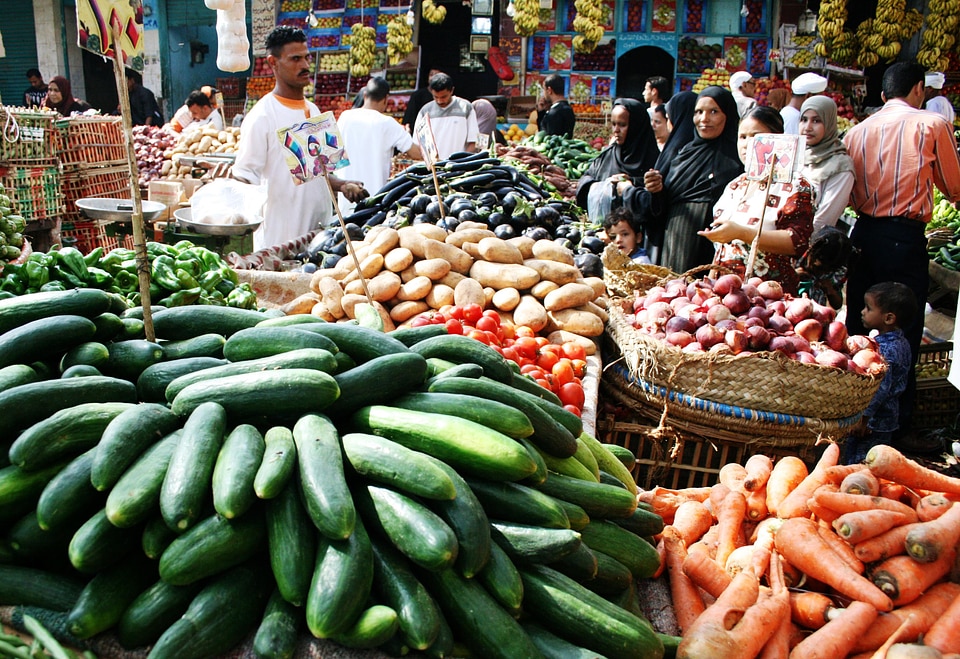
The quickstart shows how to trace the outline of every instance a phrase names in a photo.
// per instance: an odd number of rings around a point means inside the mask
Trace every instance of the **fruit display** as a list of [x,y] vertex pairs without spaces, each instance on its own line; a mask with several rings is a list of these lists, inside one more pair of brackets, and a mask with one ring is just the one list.
[[723,49],[722,44],[715,43],[707,44],[701,39],[690,37],[682,37],[678,44],[678,72],[683,73],[694,73],[699,74],[706,69],[714,66],[716,60],[722,57]]
[[376,8],[378,5],[378,0],[346,0],[347,9],[359,10],[361,9],[368,10]]
[[701,33],[705,32],[704,11],[705,0],[686,0],[683,28],[684,33]]
[[517,0],[513,3],[515,12],[513,18],[514,30],[517,35],[523,37],[528,37],[533,35],[538,29],[540,25],[539,4],[539,0]]
[[576,138],[568,138],[562,135],[547,135],[541,131],[532,136],[528,136],[521,140],[520,145],[532,147],[541,153],[555,165],[563,169],[568,179],[577,180],[584,174],[592,161],[596,158],[598,151],[587,142]]
[[676,0],[657,0],[654,4],[652,12],[652,31],[657,32],[671,32],[675,30],[676,22]]
[[611,78],[607,77],[596,77],[594,85],[595,89],[595,96],[602,97],[609,97],[611,94]]
[[570,69],[572,51],[571,50],[571,40],[569,36],[560,35],[550,38],[550,47],[548,53],[548,68],[552,70],[559,69]]
[[416,88],[417,80],[417,71],[414,69],[388,69],[386,73],[386,79],[390,86],[392,92],[400,90],[411,90]]
[[421,13],[424,19],[433,24],[441,24],[444,20],[446,16],[446,7],[441,5],[437,5],[431,0],[423,0],[421,4]]
[[279,11],[282,13],[305,13],[311,9],[311,0],[284,0],[280,3],[280,7]]
[[411,25],[407,21],[405,15],[396,15],[390,22],[387,27],[387,60],[389,65],[394,66],[399,64],[413,48],[413,30]]
[[[534,37],[531,41],[532,44],[530,57],[531,61],[531,68],[537,70],[543,70],[547,68],[547,45],[548,41],[547,37]],[[528,92],[532,94],[534,92]]]
[[316,11],[323,11],[342,10],[345,6],[344,0],[314,0],[313,5],[313,9]]
[[269,64],[266,57],[255,57],[253,68],[251,75],[254,77],[273,77],[273,72],[272,68]]
[[315,16],[316,24],[311,28],[314,29],[322,30],[329,29],[338,29],[341,27],[342,21],[339,16]]
[[960,3],[950,0],[944,0],[937,2],[933,2],[929,5],[925,19],[920,48],[917,54],[917,62],[924,66],[927,70],[940,71],[946,71],[950,69],[949,53],[956,43],[958,21],[960,21]]
[[277,25],[287,26],[301,29],[306,31],[309,27],[307,19],[305,16],[284,16],[280,15],[277,20]]
[[17,213],[9,196],[0,189],[0,273],[4,278],[3,284],[0,284],[0,291],[5,290],[2,286],[6,284],[6,277],[14,267],[11,262],[18,260],[21,256],[21,249],[24,244],[23,232],[26,228],[26,219]]
[[625,21],[627,32],[642,32],[645,26],[645,11],[646,3],[640,0],[628,0],[625,3],[627,13]]
[[744,39],[734,38],[725,38],[724,55],[723,56],[727,64],[729,70],[738,70],[744,67],[746,63],[748,42]]
[[[373,28],[376,24],[376,19],[374,15],[368,14],[351,14],[343,17],[342,22],[342,26],[345,28],[352,28],[353,25],[360,24]],[[349,41],[350,35],[345,35],[345,39]]]
[[335,34],[308,35],[308,39],[309,48],[314,49],[323,49],[338,48],[340,45],[340,33]]
[[611,71],[615,70],[616,62],[616,41],[609,41],[611,42],[599,44],[589,53],[583,53],[575,50],[573,57],[573,69],[579,71]]
[[822,59],[818,59],[813,49],[805,48],[799,48],[795,49],[785,49],[783,55],[786,66],[794,68],[810,68],[818,61],[822,61]]
[[851,65],[856,59],[857,51],[859,47],[854,33],[844,30],[848,14],[845,0],[824,0],[821,4],[817,19],[817,32],[822,40],[814,45],[815,54],[820,57],[827,57],[841,65]]
[[523,127],[522,129],[517,123],[513,123],[503,132],[505,139],[510,143],[514,143],[518,142],[528,135]]
[[920,28],[923,23],[923,15],[915,9],[905,10],[904,3],[893,0],[882,0],[877,4],[876,18],[864,20],[857,28],[856,34],[860,47],[857,60],[858,64],[864,68],[875,65],[879,62],[891,62],[899,56],[902,48],[902,42],[909,40]]
[[578,77],[575,83],[571,85],[567,95],[571,103],[575,102],[580,104],[584,104],[588,102],[591,95],[591,89],[589,81]]
[[604,34],[604,23],[603,8],[601,0],[575,0],[577,15],[573,22],[573,27],[579,34],[573,37],[573,46],[575,51],[579,53],[592,53]]
[[764,75],[769,69],[768,55],[769,43],[767,39],[751,39],[749,43],[749,51],[750,55],[747,70],[754,76]]
[[725,69],[706,68],[703,72],[697,79],[693,85],[692,91],[698,93],[708,86],[715,85],[729,88],[730,73]]
[[753,34],[764,32],[764,0],[744,0],[743,6],[747,9],[747,15],[742,17],[742,30],[744,33]]
[[133,127],[134,146],[141,189],[147,187],[149,181],[165,176],[179,175],[172,166],[172,150],[178,146],[181,136],[168,128],[142,125]]
[[824,93],[834,101],[837,106],[837,111],[838,119],[842,117],[850,121],[855,122],[857,118],[853,105],[852,105],[848,96],[842,93],[835,91],[828,91]]
[[315,58],[318,74],[317,78],[319,82],[326,72],[339,72],[348,70],[350,63],[350,55],[349,51],[339,51],[341,52],[325,53],[321,54]]

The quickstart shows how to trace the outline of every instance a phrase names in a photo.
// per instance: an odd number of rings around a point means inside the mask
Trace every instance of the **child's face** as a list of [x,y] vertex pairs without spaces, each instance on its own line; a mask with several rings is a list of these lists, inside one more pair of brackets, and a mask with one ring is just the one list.
[[606,232],[610,240],[623,254],[628,255],[632,254],[635,250],[637,246],[637,237],[636,233],[631,227],[628,222],[621,220],[615,225],[607,229]]
[[861,320],[865,327],[870,330],[885,330],[894,321],[895,317],[879,308],[874,295],[867,293],[864,297],[864,307],[861,312]]

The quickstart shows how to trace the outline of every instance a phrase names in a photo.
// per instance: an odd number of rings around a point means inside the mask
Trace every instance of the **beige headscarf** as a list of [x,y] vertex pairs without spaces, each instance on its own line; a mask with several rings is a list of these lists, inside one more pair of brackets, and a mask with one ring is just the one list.
[[813,110],[820,117],[825,129],[823,139],[817,144],[812,146],[808,145],[805,150],[805,176],[813,183],[818,185],[823,183],[836,174],[846,171],[853,172],[853,162],[839,137],[837,125],[837,108],[835,103],[830,97],[822,95],[816,95],[810,97],[803,102],[800,112],[802,117],[807,110]]

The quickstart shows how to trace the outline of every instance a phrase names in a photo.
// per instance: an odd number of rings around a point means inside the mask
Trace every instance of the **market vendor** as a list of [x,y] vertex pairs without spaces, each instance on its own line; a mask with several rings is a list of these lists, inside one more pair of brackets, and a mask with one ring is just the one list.
[[420,125],[428,116],[439,158],[444,160],[454,153],[462,151],[472,152],[476,150],[476,143],[478,132],[477,118],[473,106],[469,101],[454,94],[455,88],[452,78],[444,73],[439,73],[430,78],[429,87],[433,100],[425,105],[419,112],[414,131],[415,136]]
[[190,93],[182,106],[176,112],[170,122],[170,127],[176,132],[180,133],[187,129],[192,129],[209,125],[219,131],[224,129],[224,121],[215,101],[216,90],[209,86],[204,86],[199,90],[195,90]]
[[[268,62],[274,72],[275,86],[271,92],[263,96],[247,114],[241,126],[241,138],[235,164],[232,171],[234,178],[252,184],[267,184],[267,196],[263,221],[254,234],[254,250],[275,246],[300,237],[330,222],[332,217],[332,204],[326,181],[321,177],[296,185],[287,165],[277,131],[321,114],[319,108],[304,98],[304,89],[312,82],[309,67],[310,56],[303,30],[289,26],[278,26],[267,35],[265,42]],[[351,201],[355,202],[369,195],[360,181],[347,181],[330,174],[329,180],[335,192],[341,192]]]
[[544,79],[543,88],[543,95],[538,99],[537,108],[537,125],[539,129],[549,135],[562,135],[572,139],[576,120],[574,111],[564,95],[564,79],[556,74],[550,74]]
[[924,109],[940,114],[952,125],[955,120],[955,111],[952,104],[948,98],[942,95],[942,90],[945,83],[945,75],[940,72],[929,72],[925,74],[925,83],[924,96],[925,98]]

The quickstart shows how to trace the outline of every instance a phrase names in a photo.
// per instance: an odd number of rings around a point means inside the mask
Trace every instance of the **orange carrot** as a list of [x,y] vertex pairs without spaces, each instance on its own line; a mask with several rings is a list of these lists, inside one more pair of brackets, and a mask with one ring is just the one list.
[[759,453],[749,457],[744,466],[746,476],[743,482],[744,489],[749,492],[756,492],[765,486],[773,469],[773,462],[771,457]]
[[910,515],[889,510],[876,509],[874,510],[858,510],[845,513],[832,522],[832,526],[840,537],[852,544],[858,543],[882,533],[890,529],[904,524],[913,523],[916,519],[915,513],[911,510]]
[[661,535],[659,538],[655,547],[659,560],[659,564],[651,575],[650,579],[656,579],[661,576],[666,568],[666,551],[661,531]]
[[808,475],[779,505],[777,509],[777,515],[782,518],[799,517],[809,516],[810,512],[807,506],[807,501],[818,487],[825,482],[825,471],[828,467],[836,465],[840,455],[840,446],[835,443],[829,443],[824,451],[815,467]]
[[910,614],[901,624],[898,628],[876,651],[871,657],[871,659],[886,659],[891,647],[898,643],[903,635],[909,630],[915,614]]
[[939,650],[943,653],[960,653],[960,595],[958,595],[946,610],[936,620],[923,637],[925,644]]
[[752,545],[753,549],[752,556],[752,566],[755,573],[764,573],[768,568],[771,555],[774,548],[774,538],[773,533],[763,533]]
[[830,524],[840,516],[840,513],[819,503],[815,498],[811,497],[807,502],[807,507],[812,515],[813,515],[819,520],[828,524]]
[[686,547],[680,534],[671,526],[666,526],[662,533],[665,548],[666,568],[668,574],[673,607],[681,633],[690,629],[698,616],[703,613],[705,608],[696,586],[683,571],[683,565],[686,558]]
[[876,536],[854,545],[854,553],[858,559],[866,563],[881,561],[887,558],[905,553],[905,539],[908,532],[919,523],[898,526]]
[[931,493],[922,497],[916,507],[916,509],[919,521],[926,522],[936,519],[945,513],[952,506],[954,502],[949,499],[941,493]]
[[869,470],[861,466],[861,468],[847,475],[840,484],[840,491],[846,493],[873,496],[878,496],[880,491],[880,482]]
[[803,518],[791,518],[784,521],[777,533],[775,539],[776,548],[788,562],[810,576],[830,586],[842,594],[852,599],[868,602],[881,611],[889,611],[893,607],[891,599],[872,583],[849,567],[835,554],[826,541],[822,539],[817,531],[817,524],[811,520]]
[[744,492],[743,483],[747,475],[744,467],[738,463],[732,462],[722,466],[719,472],[718,477],[719,482],[723,484],[730,489],[736,491]]
[[897,482],[908,488],[960,494],[960,478],[951,477],[923,466],[905,456],[895,448],[881,444],[871,448],[868,452],[865,462],[872,472],[879,478],[886,478]]
[[721,567],[725,566],[727,558],[737,546],[746,507],[745,497],[739,492],[729,490],[724,499],[719,503],[719,507],[715,509],[717,521],[717,544],[716,561]]
[[877,609],[869,604],[861,601],[854,601],[839,614],[795,646],[790,655],[791,659],[833,659],[846,656],[853,648],[860,637],[874,622],[878,615]]
[[905,541],[906,553],[915,560],[922,563],[935,562],[941,554],[957,547],[960,537],[960,505],[952,505],[946,512],[936,519],[921,523],[907,534]]
[[759,521],[768,517],[768,513],[766,499],[766,488],[762,485],[759,489],[746,492],[746,518],[751,521]]
[[915,509],[900,502],[880,497],[862,495],[831,491],[825,488],[819,488],[813,494],[813,498],[819,503],[841,514],[858,511],[883,510],[897,512],[909,518],[911,523],[917,520]]
[[714,598],[719,597],[726,587],[730,585],[732,577],[704,552],[688,552],[683,563],[683,571],[694,584]]
[[827,613],[835,607],[833,600],[825,594],[809,591],[792,591],[790,595],[791,615],[793,622],[805,628],[814,630],[820,628],[828,622]]
[[871,572],[871,581],[893,600],[895,606],[901,606],[917,599],[925,590],[948,574],[956,557],[956,550],[952,547],[941,553],[936,561],[929,563],[919,563],[909,556],[903,555],[891,557],[873,568]]
[[863,464],[843,465],[838,464],[827,468],[825,471],[825,482],[834,484],[839,486],[848,475],[861,471],[866,471],[867,469]]
[[709,495],[711,487],[697,488],[687,488],[680,490],[674,490],[657,486],[651,490],[641,491],[638,495],[638,502],[652,505],[652,511],[664,518],[664,522],[669,522],[672,518],[680,504],[688,500],[705,501]]
[[696,501],[684,501],[676,510],[672,524],[684,540],[685,546],[689,546],[701,538],[713,524],[712,514],[702,502]]
[[900,484],[895,482],[883,479],[880,479],[880,491],[879,496],[885,498],[902,502],[907,495],[907,488]]
[[758,659],[788,659],[791,646],[792,646],[794,637],[797,633],[798,629],[789,616],[784,616],[778,628],[764,646],[760,654],[758,655]]
[[808,469],[806,465],[801,459],[794,456],[785,456],[775,463],[767,482],[767,507],[770,514],[777,516],[780,503],[808,476]]
[[918,599],[889,613],[881,614],[867,631],[863,633],[853,649],[854,652],[872,651],[879,647],[889,636],[897,630],[910,614],[914,614],[911,624],[902,637],[906,641],[915,641],[932,626],[938,617],[943,614],[960,592],[960,585],[947,582],[943,582],[934,585]]
[[858,573],[862,573],[864,569],[864,564],[855,554],[852,546],[841,538],[830,528],[822,526],[818,526],[818,533],[830,546],[833,551],[850,567]]

